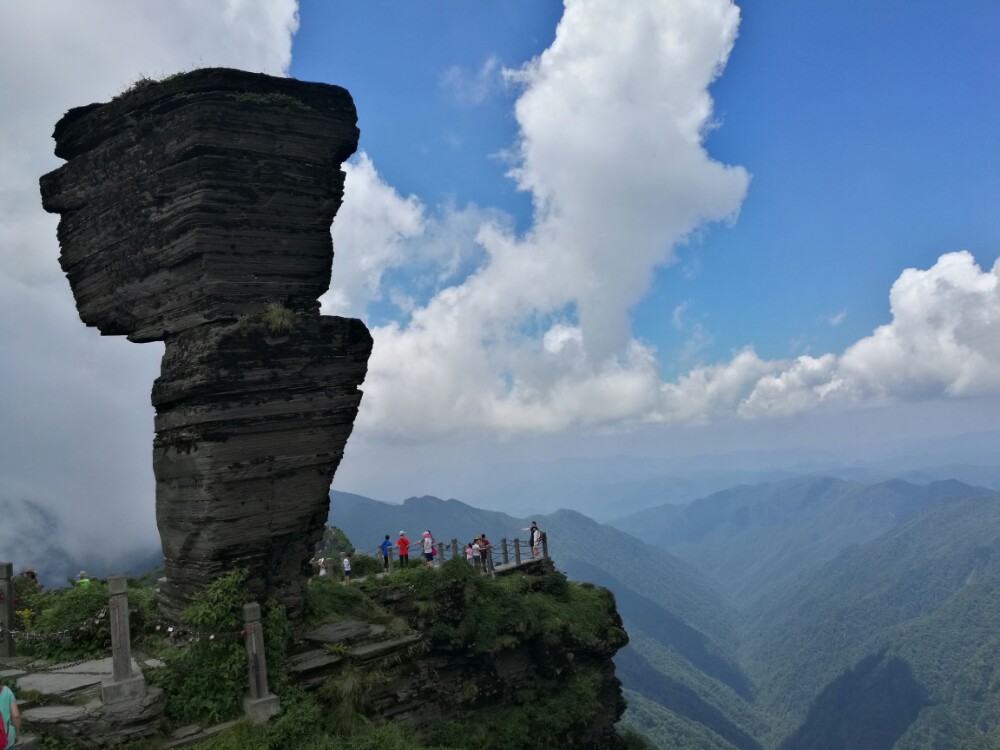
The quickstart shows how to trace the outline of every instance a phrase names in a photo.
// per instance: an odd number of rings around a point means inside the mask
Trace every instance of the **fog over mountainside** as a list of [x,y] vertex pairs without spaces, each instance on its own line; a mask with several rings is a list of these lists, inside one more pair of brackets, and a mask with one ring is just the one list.
[[[349,460],[334,482],[334,489],[390,501],[419,493],[460,499],[477,507],[499,510],[520,516],[571,508],[605,524],[645,509],[668,504],[685,504],[738,485],[750,485],[803,476],[827,476],[870,485],[897,478],[919,485],[947,478],[1000,491],[1000,437],[1000,431],[960,434],[942,438],[884,442],[853,441],[850,446],[831,449],[804,446],[796,448],[767,448],[765,435],[756,450],[715,448],[697,443],[660,445],[661,440],[644,440],[641,432],[612,439],[596,437],[580,445],[575,453],[546,457],[547,445],[536,440],[526,440],[523,445],[494,445],[493,460],[464,459],[458,447],[455,461],[444,470],[420,463],[425,448],[415,447],[401,454],[391,470],[368,475],[359,473],[360,460]],[[366,448],[361,443],[351,448],[363,458]]]

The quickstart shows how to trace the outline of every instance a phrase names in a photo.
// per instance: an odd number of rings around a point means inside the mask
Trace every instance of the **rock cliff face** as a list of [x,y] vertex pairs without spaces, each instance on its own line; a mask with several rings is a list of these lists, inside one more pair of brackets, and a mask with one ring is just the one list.
[[[614,727],[626,707],[612,657],[629,642],[611,592],[588,585],[571,583],[547,561],[491,581],[479,578],[463,560],[417,577],[396,574],[351,585],[362,612],[389,612],[395,619],[390,627],[357,619],[336,619],[303,635],[307,646],[289,661],[289,675],[295,683],[317,692],[333,712],[344,709],[344,697],[335,688],[352,669],[355,681],[367,684],[365,706],[357,706],[373,723],[402,722],[413,726],[432,746],[539,749],[571,747],[581,750],[623,750],[624,744]],[[326,588],[339,588],[339,583],[322,577],[313,581],[315,598],[329,597]]]
[[342,199],[344,174],[338,167],[357,147],[356,113],[349,93],[341,88],[225,69],[205,69],[141,85],[110,102],[70,110],[55,127],[56,153],[68,163],[41,179],[43,206],[59,215],[60,262],[70,283],[82,321],[108,335],[124,335],[135,342],[164,341],[167,347],[151,398],[156,409],[154,452],[157,516],[166,566],[166,581],[160,590],[162,610],[174,618],[193,593],[232,566],[248,566],[256,595],[277,597],[295,614],[301,607],[305,570],[328,513],[328,490],[356,416],[372,341],[361,321],[319,315],[318,297],[328,288],[333,254],[329,228]]

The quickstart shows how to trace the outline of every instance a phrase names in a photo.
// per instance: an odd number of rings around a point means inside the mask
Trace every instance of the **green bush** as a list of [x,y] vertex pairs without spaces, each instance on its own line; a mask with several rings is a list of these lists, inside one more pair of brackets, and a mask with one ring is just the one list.
[[18,648],[21,653],[54,660],[65,660],[104,656],[110,652],[110,628],[107,614],[108,590],[104,582],[92,580],[90,585],[39,592],[30,599],[30,607],[35,614],[28,629],[29,635],[19,641]]
[[520,705],[470,715],[464,719],[437,723],[431,730],[431,740],[440,744],[479,748],[483,750],[500,750],[506,748],[518,748],[522,750],[544,750],[574,746],[582,730],[600,709],[599,694],[601,678],[597,669],[579,671],[569,678],[548,686],[538,681],[517,696]]
[[366,609],[370,608],[371,603],[357,586],[344,586],[341,581],[330,576],[315,576],[310,579],[306,593],[304,609],[304,619],[309,624],[316,624],[334,619],[362,616]]
[[426,747],[411,729],[395,724],[377,726],[363,725],[349,736],[337,736],[332,733],[330,716],[311,697],[299,690],[289,690],[281,695],[281,711],[277,717],[264,726],[253,726],[245,722],[210,739],[193,746],[191,750],[293,750],[298,748],[312,750],[457,750],[468,747],[464,743],[453,747]]
[[383,572],[383,564],[381,559],[364,553],[358,553],[351,557],[352,577],[358,577],[374,575]]
[[247,658],[242,636],[242,606],[253,599],[246,587],[247,571],[239,568],[218,579],[206,590],[195,595],[190,606],[182,614],[182,621],[195,632],[189,643],[161,655],[167,667],[148,671],[148,681],[163,688],[167,696],[166,717],[176,724],[198,723],[213,724],[234,717],[242,711],[242,699],[248,691]]

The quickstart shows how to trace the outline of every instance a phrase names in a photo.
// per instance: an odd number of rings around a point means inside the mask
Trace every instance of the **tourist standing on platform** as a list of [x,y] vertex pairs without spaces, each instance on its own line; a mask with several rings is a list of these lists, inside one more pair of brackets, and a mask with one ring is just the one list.
[[434,542],[433,537],[430,531],[426,530],[422,535],[422,546],[425,563],[428,567],[433,567],[434,549]]
[[489,574],[493,574],[494,570],[491,551],[491,544],[485,534],[484,532],[479,538],[480,553],[481,555],[484,573]]
[[342,561],[344,581],[349,583],[351,575],[351,565],[350,561],[349,556],[345,555]]
[[541,533],[535,521],[532,521],[530,527],[522,528],[521,531],[529,531],[529,542],[531,549],[531,554],[532,558],[537,558],[539,553],[538,548],[540,541]]
[[410,540],[405,536],[405,531],[401,530],[396,545],[398,550],[400,566],[405,568],[408,567]]
[[384,572],[388,572],[389,566],[389,550],[392,545],[390,537],[387,533],[380,545],[380,548],[383,561],[383,568]]

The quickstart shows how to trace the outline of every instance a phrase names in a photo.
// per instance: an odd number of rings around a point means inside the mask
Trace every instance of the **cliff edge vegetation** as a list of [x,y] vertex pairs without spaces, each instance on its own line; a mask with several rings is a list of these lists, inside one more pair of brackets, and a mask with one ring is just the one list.
[[[292,625],[280,604],[268,602],[262,607],[270,687],[281,699],[281,713],[262,727],[241,721],[241,703],[248,689],[240,632],[242,604],[252,600],[245,570],[232,571],[196,597],[183,614],[183,623],[169,633],[158,620],[151,590],[132,582],[129,592],[133,619],[133,651],[140,659],[147,683],[165,691],[166,707],[162,726],[153,734],[128,746],[145,750],[166,747],[180,727],[206,727],[237,719],[233,725],[190,747],[202,750],[305,748],[317,750],[490,748],[644,748],[642,738],[615,728],[626,706],[611,657],[628,642],[611,593],[600,587],[572,582],[546,562],[530,573],[514,572],[494,579],[484,578],[461,559],[433,568],[417,566],[345,584],[329,576],[310,579],[302,621]],[[102,605],[103,584],[95,580],[88,591],[23,592],[21,624],[42,633],[44,624],[76,620]],[[94,630],[75,630],[69,643],[43,639],[25,642],[37,655],[63,659],[103,655],[106,647],[106,628],[99,618]],[[42,740],[48,750],[77,745],[51,733]],[[233,637],[205,637],[206,632]]]

